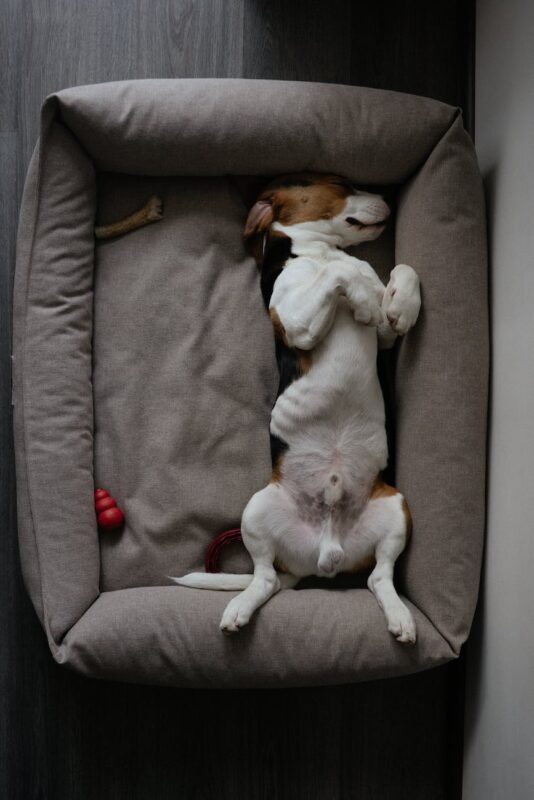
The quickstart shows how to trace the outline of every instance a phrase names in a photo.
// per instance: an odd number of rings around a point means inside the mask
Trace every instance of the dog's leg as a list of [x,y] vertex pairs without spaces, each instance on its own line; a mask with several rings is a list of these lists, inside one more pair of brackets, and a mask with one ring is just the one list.
[[313,349],[327,334],[334,320],[340,296],[346,297],[357,321],[364,324],[377,326],[383,318],[380,304],[381,294],[377,292],[374,283],[360,271],[357,263],[339,262],[318,268],[314,263],[305,258],[300,258],[285,268],[275,282],[270,304],[270,310],[275,312],[282,329],[282,333],[287,345],[305,350]]
[[233,633],[237,631],[248,623],[253,613],[281,588],[281,584],[273,565],[272,556],[266,552],[264,557],[254,557],[254,575],[251,583],[242,593],[232,599],[227,606],[223,614],[220,625],[221,630],[225,633]]
[[411,266],[400,264],[393,269],[382,300],[383,321],[378,327],[378,340],[380,349],[388,349],[393,345],[397,337],[404,335],[414,326],[419,314],[421,303],[419,278]]
[[[411,613],[398,595],[393,583],[394,563],[404,549],[411,530],[411,521],[407,505],[402,495],[395,490],[382,484],[383,490],[378,496],[370,499],[358,522],[354,537],[348,537],[355,543],[354,547],[361,546],[362,541],[367,541],[369,545],[369,552],[364,554],[355,552],[354,561],[359,562],[364,566],[373,550],[376,564],[368,580],[368,588],[373,592],[386,618],[388,629],[399,642],[414,644],[416,640],[416,627]],[[350,555],[346,547],[346,558]]]
[[297,577],[287,574],[279,576],[274,568],[275,552],[275,536],[281,526],[291,526],[293,514],[291,501],[280,487],[271,484],[251,498],[243,513],[241,524],[242,539],[254,563],[254,574],[250,585],[242,592],[231,600],[224,611],[220,625],[221,630],[226,633],[234,633],[247,624],[255,611],[282,588],[292,588],[298,581]]
[[397,594],[393,581],[394,563],[404,548],[394,536],[385,539],[376,550],[376,565],[368,580],[368,586],[375,596],[386,617],[388,629],[399,642],[413,644],[416,640],[416,627],[412,614]]

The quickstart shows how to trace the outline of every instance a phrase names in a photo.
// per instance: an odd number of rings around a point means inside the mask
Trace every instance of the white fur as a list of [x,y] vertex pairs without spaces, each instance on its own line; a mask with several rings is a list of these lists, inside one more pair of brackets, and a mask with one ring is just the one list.
[[252,582],[252,575],[244,574],[214,573],[195,572],[181,577],[169,577],[177,584],[193,588],[199,588],[223,590],[243,590]]
[[[385,288],[370,265],[338,249],[378,237],[389,211],[380,197],[359,191],[347,199],[343,212],[333,218],[284,226],[275,222],[272,228],[291,237],[293,255],[275,282],[270,305],[283,325],[288,345],[311,352],[312,367],[279,396],[272,411],[270,431],[289,445],[283,459],[282,478],[254,494],[244,510],[241,525],[243,540],[254,562],[254,576],[207,575],[196,573],[174,580],[182,585],[226,589],[247,587],[230,601],[219,625],[224,632],[234,632],[246,625],[254,611],[283,586],[294,586],[300,577],[311,575],[332,576],[374,556],[377,564],[367,581],[386,617],[388,628],[400,642],[415,642],[416,632],[412,615],[396,593],[393,583],[393,565],[406,544],[406,522],[400,494],[369,500],[373,483],[388,461],[384,406],[376,368],[377,346],[388,347],[415,324],[420,306],[419,281],[413,269],[405,264],[395,267]],[[278,575],[273,565],[276,558],[285,565],[290,574]],[[362,226],[347,223],[347,218],[360,221]]]

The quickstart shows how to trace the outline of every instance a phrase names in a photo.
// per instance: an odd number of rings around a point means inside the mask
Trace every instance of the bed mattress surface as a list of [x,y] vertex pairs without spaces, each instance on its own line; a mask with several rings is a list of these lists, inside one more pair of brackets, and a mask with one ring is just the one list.
[[[190,79],[120,82],[67,89],[49,97],[43,106],[41,132],[28,173],[20,216],[14,303],[14,409],[20,551],[25,582],[56,660],[88,676],[182,686],[269,686],[338,683],[416,672],[456,657],[468,634],[477,597],[483,537],[488,345],[485,230],[482,188],[473,148],[457,109],[424,98],[347,86],[268,81]],[[272,330],[262,304],[256,267],[240,241],[247,210],[233,176],[270,176],[304,169],[340,173],[360,184],[396,189],[396,218],[382,238],[359,252],[384,278],[396,263],[410,263],[422,277],[423,309],[419,322],[389,359],[395,483],[408,499],[414,520],[413,540],[396,567],[396,583],[417,618],[418,644],[410,649],[389,635],[381,611],[365,585],[316,587],[281,592],[263,607],[249,627],[230,640],[219,633],[218,620],[231,594],[174,587],[168,577],[201,568],[206,546],[218,532],[237,524],[248,497],[268,481],[270,470],[268,423],[277,383]],[[94,225],[109,223],[138,209],[152,193],[163,197],[164,215],[160,222],[109,241],[94,242]],[[92,496],[96,485],[107,488],[127,515],[123,531],[98,534]],[[225,555],[224,569],[249,571],[249,557],[237,546]]]

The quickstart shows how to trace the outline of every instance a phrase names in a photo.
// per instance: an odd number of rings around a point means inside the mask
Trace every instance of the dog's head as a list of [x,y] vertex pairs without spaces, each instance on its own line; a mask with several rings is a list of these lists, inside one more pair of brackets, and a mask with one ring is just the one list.
[[390,212],[389,206],[380,195],[358,189],[349,181],[339,176],[315,173],[298,173],[277,178],[265,187],[250,210],[243,233],[245,242],[258,261],[261,256],[261,243],[266,233],[269,233],[275,222],[286,228],[297,226],[301,229],[315,233],[324,240],[331,239],[332,243],[343,248],[376,239],[382,232]]

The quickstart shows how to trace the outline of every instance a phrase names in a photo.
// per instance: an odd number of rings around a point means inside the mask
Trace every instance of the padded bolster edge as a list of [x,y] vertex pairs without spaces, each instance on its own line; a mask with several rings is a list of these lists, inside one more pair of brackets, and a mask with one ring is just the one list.
[[342,174],[364,183],[389,184],[402,182],[423,162],[450,125],[459,110],[436,101],[404,94],[349,86],[300,82],[233,79],[175,79],[126,81],[70,88],[56,95],[62,118],[82,144],[100,169],[134,174],[159,175],[275,174],[308,169]]
[[14,365],[15,437],[16,448],[20,539],[24,575],[32,600],[45,626],[52,648],[99,595],[99,551],[93,500],[93,454],[92,359],[92,299],[96,192],[94,168],[68,130],[55,119],[55,100],[44,105],[38,158],[34,158],[19,225],[15,294]]
[[13,310],[13,418],[14,426],[18,537],[21,565],[24,583],[33,603],[41,623],[44,624],[44,612],[39,559],[30,507],[26,465],[26,457],[23,432],[22,393],[21,379],[23,370],[18,368],[22,357],[26,308],[26,301],[30,258],[37,213],[37,197],[39,173],[39,142],[37,142],[29,166],[24,188],[19,219],[16,251],[17,255],[17,267],[15,272]]
[[[25,580],[57,660],[89,674],[185,685],[235,684],[234,660],[228,655],[228,640],[207,638],[206,647],[224,648],[220,671],[210,649],[205,658],[198,648],[206,618],[216,619],[223,599],[201,594],[175,610],[176,592],[163,587],[99,594],[99,550],[93,502],[93,420],[91,367],[92,299],[96,194],[94,168],[158,175],[257,174],[303,169],[340,172],[368,184],[408,182],[400,196],[397,226],[397,260],[413,264],[422,277],[424,311],[418,325],[400,346],[397,376],[397,478],[411,505],[415,523],[414,537],[400,570],[408,598],[417,604],[425,633],[414,656],[399,658],[377,608],[361,594],[361,635],[353,640],[356,651],[380,619],[377,649],[348,664],[310,665],[303,682],[345,681],[413,671],[453,658],[469,630],[478,584],[482,539],[487,370],[486,256],[480,180],[471,142],[462,129],[457,110],[431,100],[353,87],[264,81],[188,80],[127,82],[70,89],[50,97],[44,105],[40,152],[32,162],[20,220],[15,292],[14,367],[15,433],[21,550]],[[289,617],[285,592],[273,599],[238,647],[247,648],[247,637],[255,637],[241,678],[258,683],[297,682],[305,666],[289,643],[277,662],[278,673],[261,677],[262,635],[270,647]],[[153,662],[141,663],[157,637]],[[296,592],[304,614],[310,594]],[[329,610],[317,601],[312,612],[320,616]],[[194,638],[184,661],[178,651]],[[275,629],[262,631],[271,619]]]
[[233,638],[221,634],[217,623],[230,596],[227,592],[187,589],[177,593],[173,587],[141,587],[103,593],[65,637],[57,660],[91,677],[186,687],[269,687],[337,684],[412,673],[450,661],[455,656],[447,643],[420,611],[412,606],[420,637],[413,648],[396,642],[388,631],[381,611],[371,593],[364,589],[283,591],[274,596],[258,613],[252,623]]
[[457,652],[469,633],[477,597],[481,563],[485,515],[485,461],[489,360],[486,233],[482,183],[472,143],[458,118],[435,148],[426,163],[403,190],[398,209],[396,237],[396,262],[412,264],[421,277],[423,309],[416,327],[400,345],[396,377],[397,483],[409,500],[414,522],[414,534],[406,558],[404,580],[408,596],[432,621]]

